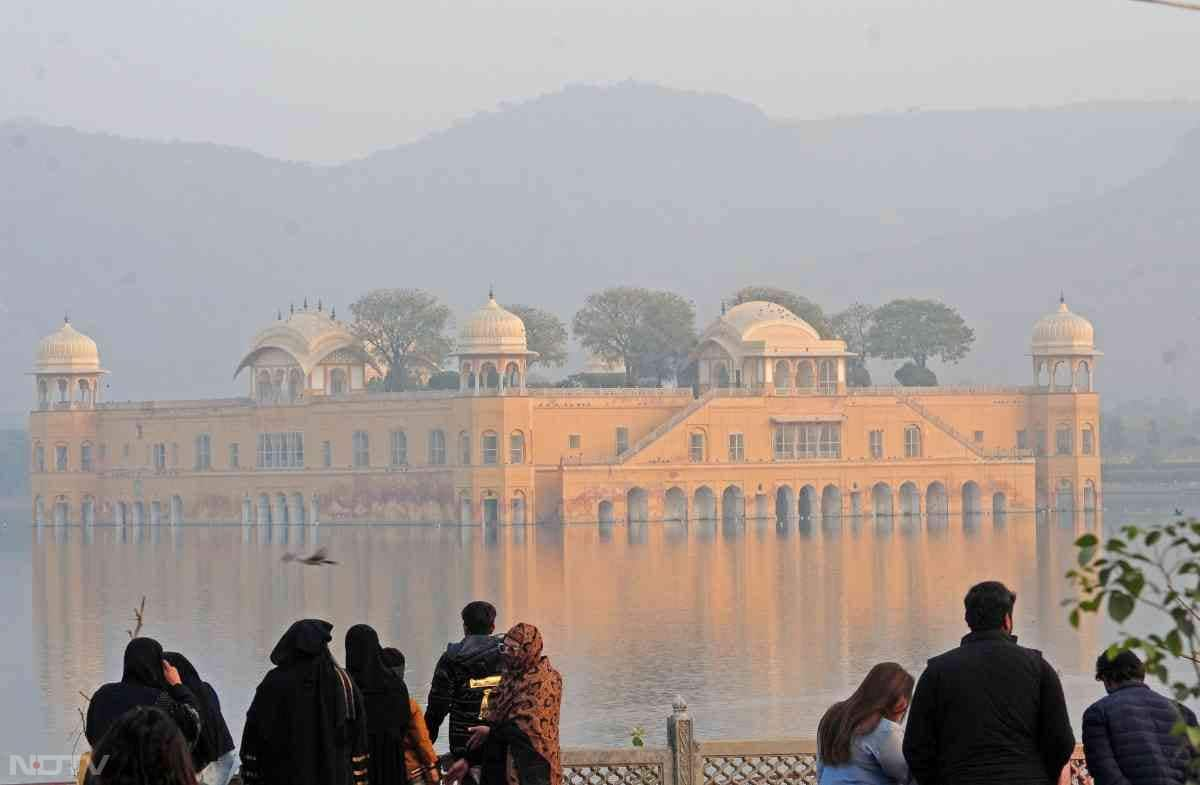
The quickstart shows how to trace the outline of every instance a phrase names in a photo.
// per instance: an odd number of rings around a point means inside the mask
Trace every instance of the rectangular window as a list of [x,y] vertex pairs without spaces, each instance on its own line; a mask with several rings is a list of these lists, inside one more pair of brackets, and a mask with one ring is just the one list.
[[429,445],[429,465],[445,465],[446,461],[446,450],[445,433],[441,430],[435,430],[430,432]]
[[229,445],[229,466],[231,469],[235,469],[239,468],[239,446],[236,442]]
[[689,457],[691,462],[696,463],[701,463],[705,461],[704,448],[704,434],[699,432],[690,433],[689,448]]
[[358,468],[370,466],[369,441],[369,436],[367,432],[363,431],[357,431],[353,433],[353,465]]
[[211,469],[211,437],[207,434],[201,434],[196,437],[195,444],[194,469],[198,471]]
[[840,435],[841,425],[834,423],[829,423],[820,425],[820,440],[819,447],[820,457],[825,458],[840,458],[841,454]]
[[35,471],[40,472],[45,472],[46,463],[45,458],[45,450],[43,445],[39,444],[35,446],[34,455],[34,459]]
[[841,458],[841,423],[803,423],[801,424],[783,424],[775,426],[775,460],[815,459],[820,458]]
[[1081,437],[1081,451],[1083,455],[1093,455],[1095,450],[1094,439],[1094,432],[1089,426],[1082,431]]
[[581,449],[581,434],[570,434],[568,437],[568,448],[574,450]]
[[808,425],[795,426],[797,430],[796,449],[797,457],[802,458],[813,458],[818,456],[818,447],[819,431],[817,427]]
[[616,455],[621,455],[629,449],[629,432],[627,427],[616,427]]
[[460,444],[460,465],[467,466],[472,465],[472,460],[471,439],[469,434],[465,431],[460,433],[459,446]]
[[80,462],[80,467],[81,471],[88,472],[92,471],[93,467],[92,456],[92,446],[86,443],[81,445]]
[[976,430],[974,433],[974,441],[977,443],[982,443],[984,440],[984,431]]
[[483,463],[486,465],[495,465],[498,461],[498,438],[495,433],[489,432],[483,435],[482,440],[482,451]]
[[407,438],[404,431],[393,431],[390,436],[391,442],[391,466],[402,466],[407,465]]
[[161,472],[165,471],[167,460],[167,452],[166,445],[162,443],[155,443],[152,448],[153,465],[156,472]]
[[775,460],[791,460],[795,458],[794,439],[795,434],[793,426],[783,425],[777,425],[775,429]]
[[[303,434],[298,432],[259,433],[257,443],[257,467],[269,469],[298,469],[304,467]],[[236,456],[235,452],[231,450],[231,465]]]
[[525,450],[524,437],[522,433],[518,432],[510,435],[510,464],[519,465],[525,463]]
[[728,438],[729,444],[729,462],[741,462],[745,460],[744,449],[744,435],[741,433],[731,433]]
[[1044,456],[1046,453],[1046,447],[1047,435],[1045,429],[1037,429],[1035,432],[1035,441],[1034,448],[1036,456]]
[[1056,436],[1055,451],[1056,455],[1069,455],[1073,454],[1073,436],[1072,429],[1068,426],[1059,426],[1056,430]]
[[869,432],[869,449],[870,457],[874,459],[882,459],[884,454],[884,432],[881,430],[873,430]]
[[1028,450],[1028,436],[1026,430],[1022,429],[1017,431],[1016,436],[1016,448],[1019,450]]
[[324,468],[332,468],[333,456],[332,441],[324,441],[322,444],[322,464]]
[[922,455],[922,445],[921,432],[918,426],[908,426],[905,430],[905,458],[920,458]]

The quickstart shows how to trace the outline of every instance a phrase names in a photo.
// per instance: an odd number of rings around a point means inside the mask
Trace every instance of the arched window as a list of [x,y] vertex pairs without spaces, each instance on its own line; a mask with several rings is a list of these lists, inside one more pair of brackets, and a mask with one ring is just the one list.
[[39,408],[47,408],[50,402],[48,385],[45,379],[39,379],[37,383]]
[[906,427],[904,436],[905,450],[905,458],[918,458],[922,457],[922,436],[920,428],[914,424]]
[[717,373],[717,383],[720,388],[728,388],[730,385],[730,376],[729,369],[722,361],[718,366]]
[[774,381],[776,389],[786,389],[790,387],[790,367],[786,360],[780,360],[775,363],[774,370]]
[[467,390],[473,388],[475,377],[470,363],[463,363],[460,368],[460,389]]
[[80,447],[80,470],[84,472],[91,472],[93,469],[93,448],[91,442],[83,442]]
[[335,368],[330,373],[330,395],[339,395],[347,392],[346,374],[343,368]]
[[390,439],[391,441],[391,466],[402,466],[407,465],[407,439],[406,434],[403,430],[391,431]]
[[689,460],[694,463],[701,463],[705,461],[705,436],[703,432],[699,431],[693,431],[689,437]]
[[79,393],[79,401],[85,405],[89,406],[93,403],[92,396],[92,389],[90,383],[85,379],[80,379],[78,383]]
[[1060,361],[1054,364],[1053,381],[1055,391],[1066,391],[1071,388],[1072,378],[1070,365],[1064,361]]
[[304,376],[299,369],[294,369],[290,371],[288,378],[288,399],[293,402],[300,400],[302,398],[305,385]]
[[1093,426],[1089,424],[1085,424],[1082,429],[1081,434],[1081,454],[1090,456],[1095,454],[1095,436]]
[[356,467],[368,467],[370,464],[369,441],[369,434],[365,431],[355,431],[352,438],[353,452],[353,465]]
[[1075,387],[1077,391],[1084,392],[1088,392],[1092,389],[1090,364],[1086,361],[1080,361],[1077,366],[1075,376]]
[[46,472],[45,447],[40,443],[35,443],[33,453],[33,468],[35,472]]
[[209,434],[200,434],[195,437],[194,444],[194,470],[198,471],[209,470],[211,467],[211,438]]
[[66,379],[58,379],[59,403],[69,403],[70,397],[69,385]]
[[1050,380],[1049,367],[1047,361],[1039,361],[1037,364],[1037,386],[1042,389],[1045,389],[1049,387]]
[[259,371],[256,378],[256,397],[259,402],[269,402],[272,398],[272,387],[270,373],[265,369]]
[[485,431],[482,436],[482,460],[484,465],[494,465],[498,463],[498,435],[493,431]]
[[521,384],[519,367],[516,362],[511,362],[506,366],[505,373],[505,383],[508,388],[519,388]]
[[439,429],[431,431],[429,436],[428,453],[428,461],[430,465],[445,465],[446,461],[446,451],[445,432]]
[[55,470],[59,472],[66,472],[69,468],[69,461],[68,446],[65,444],[58,444],[55,449]]
[[810,361],[802,361],[797,364],[796,381],[797,388],[806,390],[815,387],[815,381],[813,365]]
[[821,360],[819,366],[821,391],[826,394],[836,392],[837,382],[837,374],[835,360]]
[[482,385],[485,389],[492,390],[498,389],[499,385],[499,374],[494,364],[487,363],[482,366],[480,373]]
[[472,464],[472,458],[471,439],[468,432],[464,431],[459,434],[459,465],[468,466]]
[[519,431],[514,431],[510,436],[510,458],[509,463],[517,465],[525,463],[525,442],[523,433]]

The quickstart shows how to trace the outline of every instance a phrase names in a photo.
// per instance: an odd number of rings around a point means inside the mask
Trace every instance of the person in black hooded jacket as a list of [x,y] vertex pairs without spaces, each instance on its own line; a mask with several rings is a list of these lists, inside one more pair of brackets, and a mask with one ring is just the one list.
[[403,678],[391,668],[385,665],[377,632],[369,625],[359,624],[348,629],[345,640],[346,669],[363,695],[366,709],[370,785],[406,785],[409,779],[404,754],[405,741],[411,721],[411,711],[409,694]]
[[971,631],[957,648],[930,660],[915,689],[902,749],[914,780],[923,785],[1044,785],[1056,783],[1074,748],[1075,742],[1059,677],[1039,651],[1018,646],[1012,632],[1012,613],[1016,595],[999,582],[974,585],[965,598],[966,620]]
[[178,670],[164,660],[163,646],[151,638],[139,637],[131,640],[125,649],[121,681],[103,685],[90,697],[85,722],[85,735],[90,746],[95,749],[114,722],[132,709],[139,706],[159,708],[175,721],[189,746],[194,746],[203,726],[196,697],[182,682]]
[[461,613],[465,637],[459,642],[449,644],[445,653],[439,658],[432,681],[425,718],[431,740],[437,742],[442,722],[449,716],[449,748],[455,758],[464,758],[471,735],[469,728],[479,725],[485,700],[498,685],[501,668],[500,638],[494,635],[496,610],[489,602],[475,601],[464,607]]
[[184,685],[190,690],[197,701],[201,720],[201,731],[192,751],[193,762],[201,785],[227,785],[232,775],[236,757],[233,753],[235,745],[221,710],[219,699],[215,690],[208,682],[202,680],[193,664],[183,654],[176,652],[166,652],[163,658],[176,668]]
[[240,752],[242,781],[247,785],[366,785],[369,771],[363,697],[349,675],[336,664],[328,647],[333,625],[323,620],[307,619],[293,623],[271,652],[270,659],[275,666],[259,685],[247,714]]

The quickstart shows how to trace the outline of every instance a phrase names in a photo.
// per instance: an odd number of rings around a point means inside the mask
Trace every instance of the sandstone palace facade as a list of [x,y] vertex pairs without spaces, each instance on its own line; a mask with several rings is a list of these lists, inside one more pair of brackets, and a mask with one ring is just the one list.
[[40,343],[32,375],[38,407],[30,415],[33,517],[40,524],[443,522],[514,524],[766,518],[782,522],[849,516],[992,514],[1031,509],[1094,510],[1100,506],[1099,403],[1094,387],[1095,350],[1092,325],[1062,304],[1033,327],[1031,386],[956,388],[846,387],[847,350],[843,341],[822,339],[811,326],[778,305],[754,301],[733,307],[703,332],[696,353],[699,389],[533,389],[525,383],[530,353],[521,320],[490,299],[463,324],[458,343],[459,390],[388,393],[367,391],[377,371],[347,327],[323,309],[299,309],[260,332],[237,368],[248,395],[229,399],[113,403],[100,401],[103,371],[96,343],[67,323]]

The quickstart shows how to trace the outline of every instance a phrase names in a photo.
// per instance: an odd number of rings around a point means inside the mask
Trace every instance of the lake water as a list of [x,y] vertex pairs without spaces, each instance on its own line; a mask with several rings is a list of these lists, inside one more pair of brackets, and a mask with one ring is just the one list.
[[[645,726],[651,743],[663,742],[665,719],[677,694],[687,698],[702,738],[811,737],[822,711],[849,693],[873,663],[894,659],[917,673],[928,657],[955,645],[964,631],[961,600],[968,585],[984,579],[1002,579],[1018,592],[1017,631],[1023,643],[1042,649],[1061,673],[1075,720],[1101,692],[1091,677],[1095,655],[1115,634],[1107,623],[1090,622],[1077,632],[1067,624],[1061,602],[1070,590],[1062,576],[1074,558],[1073,540],[1081,533],[1137,520],[1158,520],[1177,506],[1200,507],[1200,497],[1177,494],[1126,496],[1112,493],[1103,520],[1010,515],[1002,520],[850,520],[779,527],[775,523],[541,527],[492,529],[414,526],[33,528],[11,522],[0,531],[0,589],[5,625],[0,657],[4,686],[0,755],[69,753],[79,729],[80,694],[118,677],[134,609],[145,595],[145,634],[187,654],[217,690],[236,739],[255,686],[269,666],[267,655],[284,629],[298,617],[319,617],[335,623],[335,651],[341,659],[341,637],[352,623],[368,622],[408,656],[410,689],[423,702],[437,654],[461,632],[458,611],[467,601],[483,597],[499,606],[501,626],[527,620],[542,627],[550,657],[565,677],[562,738],[567,745],[627,746],[632,727]],[[280,561],[285,551],[306,552],[325,545],[337,566],[309,567]]]

